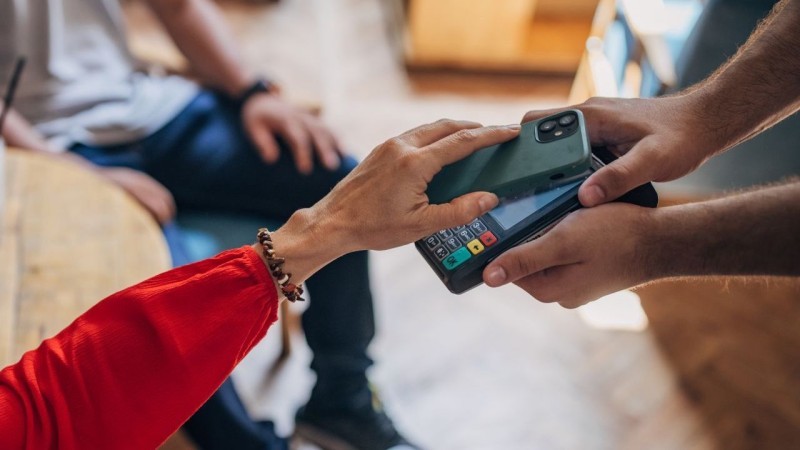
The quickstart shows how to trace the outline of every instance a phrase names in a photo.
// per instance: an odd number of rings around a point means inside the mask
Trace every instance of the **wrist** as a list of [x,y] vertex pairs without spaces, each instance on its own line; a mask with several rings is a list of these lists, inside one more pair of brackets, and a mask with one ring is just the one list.
[[712,82],[706,82],[677,97],[681,102],[691,121],[686,124],[686,129],[693,140],[695,148],[700,148],[704,151],[707,158],[720,154],[739,143],[755,130],[762,121],[758,109],[748,105],[743,109],[737,102],[738,91],[731,93],[722,83]]
[[690,149],[697,156],[704,160],[722,152],[729,147],[730,134],[729,130],[730,120],[723,114],[710,111],[710,106],[714,101],[714,94],[710,94],[704,86],[667,99],[674,102],[673,114],[678,122],[672,131],[677,135],[683,137],[683,144],[686,149]]
[[707,213],[701,205],[695,204],[686,204],[655,209],[650,216],[647,234],[643,240],[648,256],[648,276],[650,280],[665,278],[685,276],[699,273],[709,257],[709,249],[712,243],[706,234],[697,231],[706,229],[703,218]]
[[232,98],[237,105],[241,110],[251,99],[263,96],[263,95],[272,96],[277,95],[279,91],[276,85],[266,78],[259,77],[251,80],[248,84],[236,91]]
[[303,282],[321,268],[336,259],[353,250],[347,243],[347,237],[341,228],[335,225],[333,221],[326,217],[318,217],[313,209],[302,209],[294,213],[284,225],[272,233],[275,254],[286,260],[283,267],[284,273],[292,273],[292,282],[298,285]]

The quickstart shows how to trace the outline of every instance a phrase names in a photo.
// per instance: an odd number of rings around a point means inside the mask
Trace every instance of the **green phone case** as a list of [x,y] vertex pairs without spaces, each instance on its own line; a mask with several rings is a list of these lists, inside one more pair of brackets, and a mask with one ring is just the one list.
[[[587,175],[591,164],[591,149],[588,142],[583,115],[579,110],[569,110],[535,121],[523,124],[519,137],[511,141],[479,150],[467,158],[445,167],[434,178],[429,185],[427,192],[430,203],[444,203],[469,192],[482,191],[492,192],[502,198],[511,198],[538,190],[549,189]],[[576,114],[578,123],[576,130],[570,134],[552,142],[543,143],[537,140],[539,124],[549,120],[555,120],[569,113]]]

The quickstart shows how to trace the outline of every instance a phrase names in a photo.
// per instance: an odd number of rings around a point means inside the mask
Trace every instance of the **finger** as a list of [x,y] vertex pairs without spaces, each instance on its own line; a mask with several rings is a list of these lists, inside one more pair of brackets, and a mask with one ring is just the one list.
[[424,152],[432,159],[432,163],[427,165],[435,175],[444,166],[462,159],[478,150],[489,146],[506,142],[518,136],[521,128],[519,124],[504,126],[495,126],[464,129],[449,135],[427,147]]
[[646,140],[636,145],[628,152],[616,160],[592,174],[582,185],[579,191],[579,199],[582,205],[590,208],[616,199],[633,189],[643,184],[654,180],[654,173],[658,168],[656,162],[648,157],[648,144]]
[[532,110],[527,112],[522,119],[521,123],[526,123],[530,122],[546,117],[557,114],[564,111],[568,109],[574,109],[574,107],[565,107],[563,108],[557,108],[542,110]]
[[543,303],[558,303],[565,308],[572,309],[581,305],[586,301],[579,291],[583,287],[583,283],[575,281],[583,279],[579,275],[580,267],[576,263],[552,267],[522,278],[513,283],[528,293],[537,300]]
[[483,273],[483,278],[486,284],[491,287],[498,287],[541,272],[550,268],[571,262],[565,256],[560,242],[546,235],[536,240],[513,248],[501,255],[487,266]]
[[174,204],[173,206],[167,198],[163,198],[158,200],[158,205],[156,206],[157,212],[157,219],[162,225],[171,221],[175,216]]
[[323,126],[311,123],[308,127],[317,155],[327,169],[332,171],[337,169],[340,164],[340,155],[337,150],[335,141],[332,135]]
[[176,214],[176,207],[174,198],[170,192],[162,185],[153,179],[153,183],[147,186],[149,191],[148,198],[151,199],[151,204],[159,223],[163,224],[168,222],[174,218]]
[[277,142],[268,128],[259,124],[253,126],[249,129],[251,137],[263,161],[269,164],[273,164],[278,161],[280,154],[280,150]]
[[301,122],[294,120],[290,120],[282,130],[282,134],[289,144],[297,168],[300,173],[307,175],[311,173],[313,169],[313,158],[311,146],[311,140],[308,132]]
[[459,197],[446,204],[430,205],[426,208],[426,226],[430,232],[433,232],[466,224],[495,208],[499,202],[497,196],[491,193],[485,192],[473,192]]
[[470,121],[462,121],[447,119],[442,119],[437,122],[426,124],[408,131],[397,138],[414,147],[424,147],[440,140],[461,130],[478,128],[483,125]]
[[169,221],[170,215],[168,204],[160,198],[152,195],[147,195],[143,198],[138,199],[140,204],[148,211],[159,224],[163,224]]
[[565,309],[576,309],[590,302],[590,300],[578,299],[572,299],[560,302],[559,303],[560,306]]

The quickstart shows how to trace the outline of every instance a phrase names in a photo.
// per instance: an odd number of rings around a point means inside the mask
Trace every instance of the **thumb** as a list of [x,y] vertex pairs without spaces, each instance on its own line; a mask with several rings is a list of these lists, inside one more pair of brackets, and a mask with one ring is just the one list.
[[656,162],[648,156],[647,145],[643,142],[638,144],[623,156],[592,174],[582,185],[579,191],[579,199],[582,205],[590,208],[616,199],[637,187],[648,182],[653,181]]
[[563,251],[563,243],[553,238],[548,234],[539,239],[515,247],[507,251],[495,259],[484,269],[483,278],[487,285],[491,287],[498,287],[511,282],[515,282],[526,277],[536,274],[546,269],[564,264],[569,261]]
[[495,208],[499,202],[497,195],[486,192],[473,192],[461,196],[448,203],[427,206],[430,214],[428,222],[436,231],[466,224]]

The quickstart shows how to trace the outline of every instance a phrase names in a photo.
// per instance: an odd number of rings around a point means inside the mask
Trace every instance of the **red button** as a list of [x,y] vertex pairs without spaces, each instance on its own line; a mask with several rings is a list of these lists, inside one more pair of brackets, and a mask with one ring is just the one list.
[[480,238],[481,242],[487,247],[491,246],[497,242],[497,239],[493,233],[489,231],[487,231],[487,232],[481,235]]

